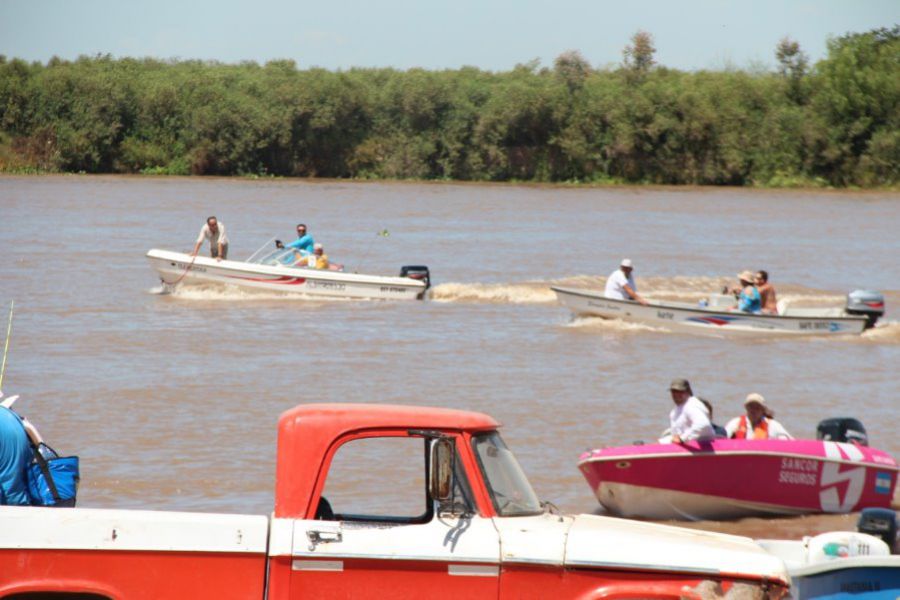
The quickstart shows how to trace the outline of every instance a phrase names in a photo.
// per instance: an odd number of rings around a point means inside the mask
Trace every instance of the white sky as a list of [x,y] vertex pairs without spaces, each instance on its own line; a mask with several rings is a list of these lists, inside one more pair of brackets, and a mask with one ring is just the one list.
[[555,57],[570,49],[579,50],[592,65],[600,67],[618,63],[632,34],[641,28],[654,36],[658,64],[685,70],[774,66],[774,47],[784,35],[796,39],[814,62],[826,56],[826,38],[900,23],[900,0],[329,0],[263,0],[236,2],[216,0],[0,0],[0,55],[44,62],[54,55],[68,59],[100,53],[120,56],[267,62],[272,59],[290,58],[301,68],[347,69],[355,66],[440,69],[470,65],[497,72],[538,58],[543,66],[551,66]]

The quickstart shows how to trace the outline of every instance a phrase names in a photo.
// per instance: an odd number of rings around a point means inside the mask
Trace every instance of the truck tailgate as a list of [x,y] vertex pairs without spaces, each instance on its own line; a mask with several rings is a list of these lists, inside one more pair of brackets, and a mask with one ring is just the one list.
[[0,507],[0,596],[15,592],[59,590],[97,593],[112,598],[263,598],[265,578],[268,520],[265,516],[96,509],[64,509],[21,507]]

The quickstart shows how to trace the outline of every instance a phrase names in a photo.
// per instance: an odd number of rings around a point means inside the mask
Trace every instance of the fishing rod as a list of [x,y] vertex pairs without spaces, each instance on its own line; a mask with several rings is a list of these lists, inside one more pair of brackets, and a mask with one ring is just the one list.
[[[363,257],[360,261],[357,268],[353,273],[359,273],[360,268],[361,268],[369,254],[372,248],[375,239],[369,241],[369,243]],[[376,233],[376,239],[379,237],[389,237],[390,233],[386,228]]]
[[0,367],[0,393],[2,393],[2,384],[4,376],[11,334],[11,330],[13,315],[14,301],[11,301],[10,312],[9,314],[8,325],[3,355],[2,364]]

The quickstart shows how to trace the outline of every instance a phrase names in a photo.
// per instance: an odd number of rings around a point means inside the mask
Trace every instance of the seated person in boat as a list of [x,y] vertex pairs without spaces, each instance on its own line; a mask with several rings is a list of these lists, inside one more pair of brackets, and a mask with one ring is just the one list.
[[607,280],[605,290],[605,297],[612,299],[625,300],[634,300],[646,306],[647,301],[637,293],[636,285],[632,276],[633,264],[631,260],[626,258],[622,260],[619,269],[612,273]]
[[745,270],[738,275],[740,283],[740,287],[732,290],[737,296],[738,303],[737,310],[744,312],[755,313],[759,313],[761,308],[761,300],[759,292],[755,286],[754,279],[754,274],[750,271]]
[[697,397],[706,409],[707,415],[710,421],[713,430],[716,438],[726,438],[729,437],[725,428],[713,422],[713,407],[709,401],[701,397]]
[[31,501],[27,489],[27,481],[26,476],[28,467],[33,459],[33,452],[23,423],[17,414],[4,406],[0,406],[0,505],[30,505]]
[[307,233],[307,226],[302,223],[297,225],[297,232],[298,238],[285,246],[280,240],[276,240],[275,243],[277,248],[282,249],[286,248],[293,249],[302,256],[306,256],[312,253],[314,248],[314,241],[311,235]]
[[763,396],[757,393],[750,393],[744,403],[746,413],[729,421],[725,427],[729,438],[736,439],[794,439],[781,424],[773,418],[774,413],[768,407]]
[[761,301],[761,312],[768,314],[778,314],[776,294],[774,287],[768,281],[768,271],[760,270],[755,273],[755,279],[756,287],[760,295]]
[[670,439],[662,438],[660,442],[682,443],[692,441],[708,441],[716,437],[705,407],[701,401],[693,395],[689,382],[685,379],[674,379],[670,385],[670,393],[675,406],[670,412]]
[[306,257],[300,259],[299,266],[306,266],[317,269],[328,270],[330,266],[328,257],[324,254],[323,245],[319,243],[315,243],[313,249],[313,253]]

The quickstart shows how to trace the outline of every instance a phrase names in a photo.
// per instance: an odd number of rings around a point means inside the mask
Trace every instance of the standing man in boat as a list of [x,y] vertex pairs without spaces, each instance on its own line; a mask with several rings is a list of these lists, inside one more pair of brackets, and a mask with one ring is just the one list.
[[228,240],[226,236],[224,224],[219,222],[215,216],[210,216],[201,230],[195,245],[192,256],[196,256],[201,246],[205,240],[209,240],[211,256],[219,261],[227,259],[228,245]]
[[612,273],[607,280],[605,290],[605,296],[610,299],[627,300],[631,300],[636,301],[643,305],[649,304],[644,298],[637,293],[636,285],[632,276],[633,268],[633,264],[630,259],[626,258],[621,261],[619,269]]
[[301,256],[307,256],[313,253],[315,244],[311,235],[307,233],[307,226],[301,222],[296,228],[298,238],[285,246],[279,239],[275,241],[277,249],[291,248],[299,252]]
[[760,270],[755,273],[755,283],[761,299],[761,312],[768,314],[778,314],[776,294],[774,287],[768,281],[768,271]]
[[706,441],[714,439],[716,436],[705,407],[701,401],[693,395],[689,382],[685,379],[678,378],[673,380],[670,385],[670,393],[675,406],[669,414],[671,442],[679,444],[691,441]]
[[750,393],[744,403],[746,414],[733,419],[726,424],[725,428],[729,438],[738,439],[794,439],[779,422],[769,416],[770,412],[762,395],[757,393]]

